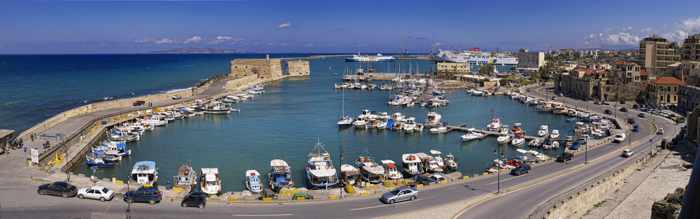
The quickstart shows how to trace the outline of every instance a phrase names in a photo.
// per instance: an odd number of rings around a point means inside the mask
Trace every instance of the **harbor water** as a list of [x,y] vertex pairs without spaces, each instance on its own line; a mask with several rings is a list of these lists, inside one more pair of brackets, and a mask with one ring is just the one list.
[[[242,190],[245,170],[254,169],[266,174],[271,159],[283,159],[291,165],[296,186],[305,186],[304,167],[309,152],[318,139],[323,143],[331,154],[335,166],[339,167],[341,163],[340,151],[343,151],[342,162],[352,164],[359,155],[368,155],[377,161],[390,158],[400,164],[402,153],[427,152],[431,149],[454,154],[460,165],[460,171],[468,175],[482,173],[496,158],[497,143],[494,137],[463,143],[460,138],[461,132],[436,135],[430,134],[427,129],[422,133],[406,134],[388,130],[374,130],[338,129],[336,122],[341,114],[342,92],[333,88],[333,84],[339,82],[347,67],[360,67],[355,63],[345,63],[342,58],[329,58],[311,61],[311,78],[304,80],[284,80],[265,85],[265,93],[256,97],[251,101],[234,105],[241,111],[227,115],[208,115],[175,121],[165,126],[145,133],[140,141],[128,144],[133,154],[114,168],[98,169],[94,174],[99,177],[127,179],[133,165],[137,161],[152,160],[157,162],[159,173],[159,185],[169,185],[179,165],[190,161],[194,168],[219,167],[225,192]],[[450,101],[449,106],[435,109],[451,125],[463,125],[481,128],[485,127],[493,112],[507,125],[520,121],[528,134],[534,135],[541,124],[549,124],[550,128],[559,129],[564,136],[571,132],[573,124],[566,121],[566,117],[541,112],[503,96],[481,97],[470,96],[463,90],[453,90],[447,96]],[[375,91],[347,90],[345,94],[345,113],[356,116],[364,109],[380,112],[400,112],[409,116],[415,116],[420,123],[424,120],[429,109],[416,106],[412,108],[390,107],[387,103],[391,91]],[[430,62],[402,62],[392,64],[379,64],[374,67],[379,71],[398,69],[397,64],[404,71],[419,69],[424,72],[433,68]],[[90,175],[94,172],[82,163],[72,171]],[[504,146],[506,157],[513,157],[515,148],[511,146]]]

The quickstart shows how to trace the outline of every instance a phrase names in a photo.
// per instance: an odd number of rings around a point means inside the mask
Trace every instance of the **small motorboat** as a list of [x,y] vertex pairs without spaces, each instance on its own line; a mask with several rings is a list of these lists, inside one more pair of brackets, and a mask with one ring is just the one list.
[[442,156],[442,152],[441,152],[437,150],[432,150],[432,149],[428,152],[430,152],[431,156],[433,156],[433,159],[437,164],[440,168],[440,169],[444,170],[445,168],[446,167],[444,158]]
[[547,125],[541,125],[537,133],[539,137],[546,137],[549,133],[549,129]]
[[370,183],[374,184],[378,184],[384,182],[385,172],[384,167],[378,164],[371,159],[367,156],[360,156],[356,162],[356,166],[360,167],[360,172],[363,180]]
[[403,178],[403,174],[401,172],[398,168],[396,164],[393,160],[383,160],[381,161],[384,167],[385,171],[386,178],[390,180],[398,180]]
[[219,175],[219,171],[218,168],[202,168],[201,171],[200,181],[200,185],[201,191],[209,195],[217,195],[222,192],[221,179]]
[[156,166],[156,161],[140,161],[135,163],[131,172],[131,180],[132,180],[141,185],[148,186],[153,186],[157,182],[158,176],[158,172]]
[[430,133],[435,134],[443,134],[448,132],[448,128],[445,126],[440,126],[438,127],[430,128]]
[[538,147],[542,146],[542,145],[544,141],[542,138],[534,138],[528,142],[528,145],[531,147]]
[[520,147],[524,145],[525,143],[525,138],[513,138],[511,141],[511,143],[513,146]]
[[475,129],[471,128],[469,129],[468,129],[467,133],[461,136],[462,141],[468,141],[482,139],[486,137],[486,135],[480,132],[475,131]]
[[555,129],[554,128],[551,132],[549,137],[551,138],[549,139],[558,139],[560,137],[559,130]]
[[186,163],[181,165],[178,169],[178,175],[174,176],[173,178],[174,186],[179,187],[186,188],[190,188],[196,184],[197,182],[197,175],[190,163]]
[[273,191],[278,191],[284,188],[292,187],[293,185],[291,170],[290,166],[284,160],[278,159],[274,159],[270,161],[270,165],[271,169],[268,175],[270,187]]
[[345,127],[352,126],[354,121],[352,117],[348,116],[343,116],[337,123],[338,126],[341,127]]
[[497,142],[500,144],[506,144],[510,143],[511,139],[510,135],[501,135],[497,137]]
[[367,128],[367,121],[366,121],[362,119],[359,119],[355,120],[352,124],[355,128],[359,129],[363,129]]
[[423,173],[422,168],[421,161],[416,154],[415,154],[409,153],[411,154],[403,154],[402,157],[402,161],[403,171],[406,175],[411,176],[418,175],[422,173]]
[[250,192],[254,193],[258,193],[262,192],[262,184],[260,178],[260,173],[256,170],[247,170],[245,174],[245,186]]

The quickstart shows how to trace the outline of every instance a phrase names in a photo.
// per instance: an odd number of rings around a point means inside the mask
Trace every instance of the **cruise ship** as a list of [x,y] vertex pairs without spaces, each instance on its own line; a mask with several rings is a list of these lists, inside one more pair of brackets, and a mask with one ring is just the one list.
[[377,62],[394,61],[396,57],[390,56],[385,56],[380,53],[379,52],[376,56],[364,55],[360,55],[358,54],[348,58],[346,58],[347,63],[348,62]]

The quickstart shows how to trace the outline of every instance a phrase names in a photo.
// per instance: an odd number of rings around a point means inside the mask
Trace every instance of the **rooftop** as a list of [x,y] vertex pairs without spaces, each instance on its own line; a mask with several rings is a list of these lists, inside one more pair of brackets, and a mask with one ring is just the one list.
[[654,84],[665,85],[682,85],[683,83],[683,82],[675,77],[669,76],[660,76],[662,77],[657,77],[655,81],[654,80]]

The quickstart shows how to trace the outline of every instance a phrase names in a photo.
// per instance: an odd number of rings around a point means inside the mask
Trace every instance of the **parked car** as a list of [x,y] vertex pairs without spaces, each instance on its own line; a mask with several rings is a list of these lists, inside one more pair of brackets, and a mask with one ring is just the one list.
[[620,156],[627,158],[632,156],[633,154],[633,152],[629,149],[624,149],[622,155]]
[[627,118],[627,123],[630,124],[634,124],[637,122],[632,118]]
[[162,199],[162,193],[155,187],[140,187],[139,189],[132,191],[127,192],[124,196],[124,200],[125,202],[134,203],[132,202],[147,203],[154,204],[159,203]]
[[627,108],[623,107],[622,106],[619,110],[622,112],[628,112]]
[[178,100],[182,99],[182,97],[178,95],[175,95],[171,96],[171,99],[174,100]]
[[609,115],[612,114],[612,111],[608,109],[606,109],[605,108],[604,113]]
[[443,181],[445,181],[448,179],[446,178],[441,174],[437,173],[434,174],[429,177],[434,180],[435,180],[435,182],[439,183]]
[[638,124],[634,124],[633,129],[632,127],[632,132],[639,132],[639,125]]
[[419,184],[425,185],[429,185],[434,184],[439,182],[431,176],[422,174],[423,175],[417,175],[414,177],[414,181]]
[[141,100],[137,100],[136,102],[135,100],[132,104],[132,106],[140,106],[145,105],[145,101]]
[[644,113],[640,113],[639,112],[638,117],[643,118],[647,117],[646,116]]
[[558,157],[557,157],[556,161],[559,162],[564,162],[572,160],[574,155],[572,154],[574,153],[566,152],[564,153]]
[[66,182],[58,181],[60,182],[55,182],[39,186],[37,192],[41,195],[47,195],[60,196],[66,198],[72,197],[76,196],[77,192],[77,188],[74,186]]
[[205,208],[208,195],[205,193],[198,191],[194,191],[196,192],[192,192],[185,196],[181,203],[181,207],[190,207]]
[[520,166],[512,170],[511,170],[510,174],[516,176],[527,174],[529,172],[530,166],[526,164],[524,164]]
[[102,186],[93,186],[86,188],[82,188],[78,190],[77,197],[83,199],[93,199],[103,201],[110,201],[114,198],[115,194],[112,190],[109,189]]
[[398,202],[407,201],[411,201],[417,199],[417,196],[418,192],[414,187],[404,186],[399,188],[398,188],[389,192],[384,193],[380,199],[380,201],[386,204],[393,204]]

